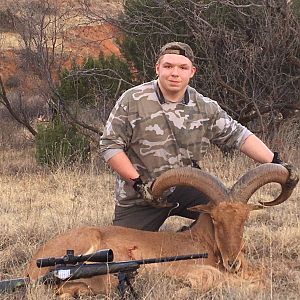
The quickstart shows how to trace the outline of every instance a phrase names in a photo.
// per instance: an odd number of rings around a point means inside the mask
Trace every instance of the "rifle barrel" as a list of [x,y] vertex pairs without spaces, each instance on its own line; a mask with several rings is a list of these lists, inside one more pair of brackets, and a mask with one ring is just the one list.
[[204,258],[208,258],[208,253],[198,253],[200,254],[195,254],[183,255],[173,256],[157,258],[144,259],[138,260],[134,260],[136,263],[141,264],[148,264],[157,263],[168,262],[184,260],[195,259]]

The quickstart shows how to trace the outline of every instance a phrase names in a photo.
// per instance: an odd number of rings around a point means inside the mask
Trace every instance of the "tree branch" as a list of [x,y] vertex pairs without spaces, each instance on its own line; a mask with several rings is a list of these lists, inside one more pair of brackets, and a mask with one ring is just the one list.
[[11,105],[10,101],[8,98],[6,91],[1,75],[0,76],[0,88],[1,86],[0,95],[0,99],[2,99],[0,102],[1,103],[4,105],[12,117],[19,123],[28,129],[30,133],[34,136],[36,136],[37,132],[36,131],[31,125],[28,119],[24,113],[23,112],[23,117],[25,118],[21,118]]

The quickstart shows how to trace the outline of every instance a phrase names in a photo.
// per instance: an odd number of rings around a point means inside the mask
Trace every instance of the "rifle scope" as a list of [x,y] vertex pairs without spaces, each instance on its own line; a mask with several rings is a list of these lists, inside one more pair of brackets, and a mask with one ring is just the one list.
[[56,258],[57,257],[40,258],[36,260],[36,263],[38,268],[59,265],[65,265],[70,264],[74,265],[81,262],[87,262],[85,261],[94,262],[112,262],[114,257],[112,249],[106,249],[102,250],[99,250],[95,252],[88,254],[75,256],[74,254],[74,250],[67,250],[65,256]]

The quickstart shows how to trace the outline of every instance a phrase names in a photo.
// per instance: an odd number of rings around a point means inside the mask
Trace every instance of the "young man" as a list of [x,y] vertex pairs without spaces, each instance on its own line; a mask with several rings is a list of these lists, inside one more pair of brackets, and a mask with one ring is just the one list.
[[154,199],[148,186],[161,174],[170,169],[185,166],[197,166],[197,162],[202,160],[210,143],[236,148],[259,163],[275,162],[274,153],[257,137],[246,128],[234,120],[214,101],[200,94],[188,85],[190,80],[195,75],[194,57],[192,49],[186,44],[178,42],[171,42],[161,48],[155,68],[158,79],[143,84],[126,91],[117,102],[107,122],[100,144],[101,150],[106,161],[117,174],[116,189],[116,201],[114,225],[122,226],[151,231],[157,231],[169,215],[177,215],[196,220],[199,215],[194,212],[189,212],[186,208],[199,204],[207,203],[206,197],[190,187],[177,187],[167,195],[167,201],[174,204],[173,208],[163,207],[157,207],[153,204],[160,200]]

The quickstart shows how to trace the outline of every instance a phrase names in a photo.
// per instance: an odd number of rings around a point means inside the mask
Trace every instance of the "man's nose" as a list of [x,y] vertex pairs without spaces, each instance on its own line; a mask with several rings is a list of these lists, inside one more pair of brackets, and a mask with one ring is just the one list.
[[178,68],[176,67],[175,66],[172,70],[172,74],[171,72],[172,76],[178,76]]

